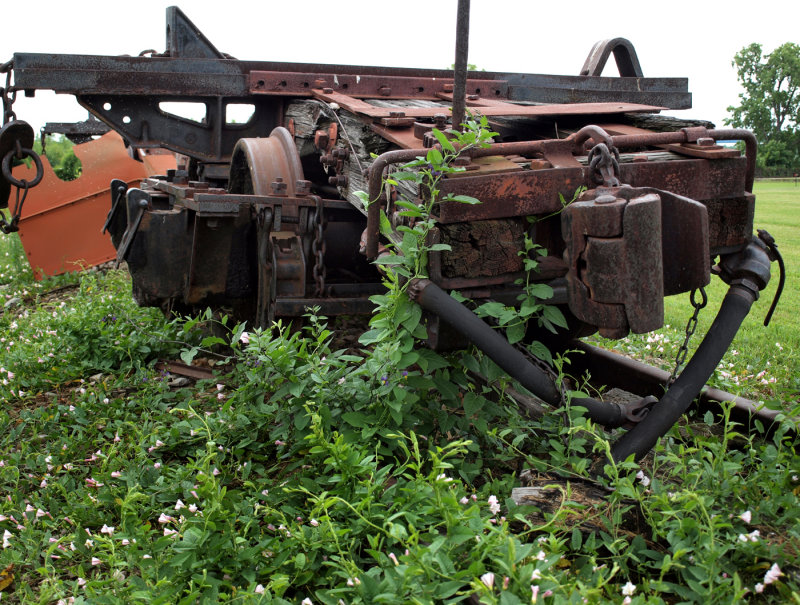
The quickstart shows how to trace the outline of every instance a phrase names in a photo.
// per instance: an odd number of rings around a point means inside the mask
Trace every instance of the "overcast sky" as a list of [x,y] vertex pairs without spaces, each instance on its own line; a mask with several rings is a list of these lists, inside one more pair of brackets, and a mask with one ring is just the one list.
[[[557,3],[514,0],[472,0],[469,62],[489,71],[499,71],[577,75],[595,40],[624,36],[634,44],[645,77],[688,77],[694,107],[674,115],[707,119],[722,127],[727,107],[738,102],[739,85],[730,62],[736,52],[753,41],[761,43],[767,53],[786,41],[800,42],[800,0],[761,0],[757,2],[705,0],[657,2],[563,0]],[[300,62],[446,68],[454,62],[456,0],[322,0],[216,0],[187,0],[179,6],[219,50],[241,59]],[[9,60],[14,52],[31,52],[110,55],[132,54],[152,48],[163,52],[165,45],[165,7],[176,3],[163,0],[138,0],[134,2],[41,0],[34,3],[15,3],[5,7],[0,35],[0,63]],[[15,107],[18,118],[29,121],[37,130],[45,121],[79,121],[87,116],[72,98],[38,91],[34,99],[20,97]],[[617,75],[614,65],[603,75]]]

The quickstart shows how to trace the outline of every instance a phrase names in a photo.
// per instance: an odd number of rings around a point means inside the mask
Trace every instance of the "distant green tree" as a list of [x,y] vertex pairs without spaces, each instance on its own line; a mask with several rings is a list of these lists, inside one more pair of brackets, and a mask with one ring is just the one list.
[[754,43],[740,50],[734,57],[732,64],[737,70],[738,79],[745,91],[739,94],[740,105],[727,107],[732,117],[725,120],[727,124],[752,130],[759,143],[759,167],[769,172],[790,172],[800,170],[800,45],[788,42],[775,49],[772,53],[764,55],[760,44]]
[[[74,144],[67,138],[61,135],[55,135],[47,138],[45,146],[45,154],[56,175],[62,180],[69,181],[76,179],[82,174],[82,168],[80,160],[75,155],[73,150]],[[41,154],[42,147],[41,140],[37,139],[34,146],[34,150]]]

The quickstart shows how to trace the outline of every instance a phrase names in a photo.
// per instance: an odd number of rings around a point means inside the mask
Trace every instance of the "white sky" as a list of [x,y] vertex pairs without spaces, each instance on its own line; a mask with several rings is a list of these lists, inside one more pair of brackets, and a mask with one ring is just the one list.
[[[469,62],[489,71],[497,71],[577,75],[595,40],[625,36],[634,44],[645,77],[688,77],[694,107],[674,115],[707,119],[722,127],[727,107],[738,103],[739,87],[731,63],[734,53],[752,42],[760,42],[767,53],[786,41],[800,42],[800,0],[761,0],[755,3],[736,0],[672,0],[668,2],[566,0],[545,2],[522,0],[472,0]],[[184,0],[180,7],[218,49],[240,59],[276,61],[446,68],[454,62],[456,0],[228,0]],[[8,3],[0,30],[0,63],[9,60],[14,52],[115,55],[136,54],[145,49],[165,50],[165,8],[177,1],[139,0],[135,2],[42,0],[34,3]],[[76,121],[85,119],[87,113],[70,97],[39,91],[34,99],[19,97],[14,111],[37,130],[45,121]],[[605,75],[617,75],[613,60]]]

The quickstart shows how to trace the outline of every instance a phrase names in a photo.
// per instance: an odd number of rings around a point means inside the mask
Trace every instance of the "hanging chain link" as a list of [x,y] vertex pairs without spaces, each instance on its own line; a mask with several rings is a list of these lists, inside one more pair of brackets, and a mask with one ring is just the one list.
[[326,243],[323,238],[323,232],[325,227],[325,223],[323,211],[323,202],[321,198],[317,198],[316,207],[316,212],[314,216],[314,228],[315,232],[312,247],[312,251],[315,257],[315,263],[312,271],[316,286],[315,295],[319,297],[324,296],[326,287],[325,281],[326,277],[326,268],[324,262],[324,257],[326,250]]
[[6,80],[5,87],[0,87],[0,97],[2,97],[3,111],[3,125],[16,120],[16,116],[12,108],[17,96],[17,90],[11,90],[11,82],[13,67],[13,60],[0,65],[0,73],[6,73]]
[[[676,380],[679,370],[684,363],[688,354],[688,348],[690,340],[696,330],[700,311],[707,305],[708,298],[704,288],[692,290],[690,296],[690,302],[694,310],[693,314],[688,321],[685,331],[685,338],[677,353],[675,366],[672,373],[667,381],[667,388]],[[701,301],[696,301],[696,293],[699,291],[701,295]]]
[[620,185],[619,176],[619,151],[614,147],[609,148],[605,143],[597,143],[589,152],[588,159],[592,177],[596,184],[608,187],[617,187]]

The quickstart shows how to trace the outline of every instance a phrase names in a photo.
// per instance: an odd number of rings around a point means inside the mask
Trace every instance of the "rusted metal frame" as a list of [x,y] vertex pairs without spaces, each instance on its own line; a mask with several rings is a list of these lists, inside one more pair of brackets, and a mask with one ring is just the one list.
[[[590,374],[590,382],[598,386],[603,386],[613,382],[614,386],[641,396],[662,396],[671,373],[617,353],[600,348],[579,340],[575,340],[563,345],[563,351],[578,351],[582,354],[570,356],[570,371],[578,375]],[[771,410],[751,400],[716,388],[705,386],[698,396],[697,400],[701,410],[710,409],[719,409],[719,404],[725,402],[733,402],[733,420],[747,424],[749,418],[754,417],[766,422],[774,422],[780,413],[776,410]]]
[[[452,89],[454,85],[454,80],[450,71],[450,77],[396,76],[362,74],[356,68],[351,72],[334,73],[318,71],[314,72],[269,71],[254,70],[249,73],[249,92],[254,95],[273,95],[297,97],[313,97],[313,89],[328,90],[354,98],[407,99],[437,100],[437,94]],[[506,97],[507,87],[505,81],[487,79],[469,78],[466,83],[467,94],[489,94],[502,97]]]
[[[273,129],[281,121],[283,108],[279,100],[235,97],[208,96],[126,95],[76,95],[80,104],[126,138],[135,147],[164,147],[206,162],[227,163],[238,139],[258,136]],[[159,103],[188,101],[205,104],[206,118],[204,124],[161,111]],[[225,107],[232,102],[253,104],[256,111],[246,124],[227,124],[225,117]]]
[[619,149],[680,143],[696,143],[698,139],[707,138],[718,140],[737,140],[745,142],[745,151],[747,163],[745,181],[745,191],[752,193],[754,179],[757,142],[752,132],[742,129],[707,129],[703,127],[693,127],[674,132],[641,134],[633,135],[619,135],[611,137],[614,145]]

